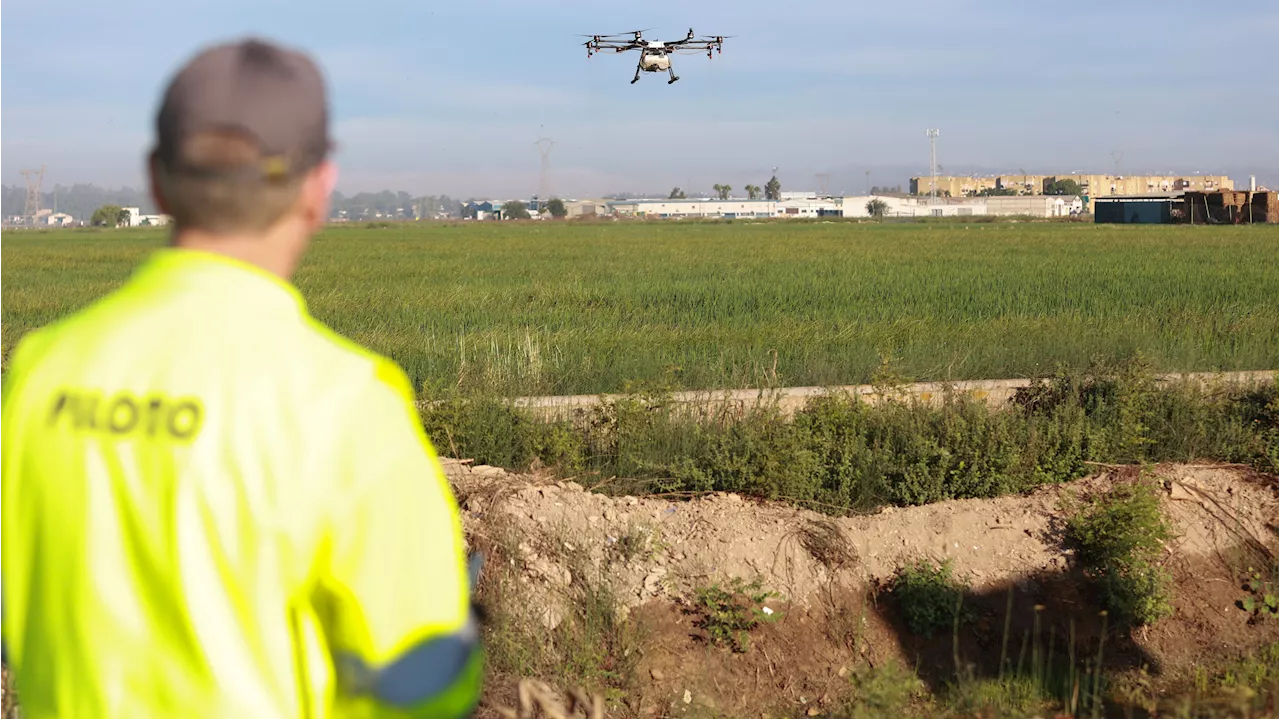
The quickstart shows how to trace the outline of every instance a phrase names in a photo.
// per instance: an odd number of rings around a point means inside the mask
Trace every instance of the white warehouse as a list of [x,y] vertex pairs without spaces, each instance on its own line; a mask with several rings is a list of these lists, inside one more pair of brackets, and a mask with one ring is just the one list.
[[782,217],[789,218],[835,216],[842,216],[841,207],[842,198],[813,198],[774,200],[735,198],[724,200],[709,198],[705,199],[635,199],[610,201],[606,203],[607,212],[642,217],[668,219],[691,218],[767,218]]
[[868,218],[873,216],[867,206],[875,200],[884,204],[883,216],[890,218],[921,217],[959,217],[984,215],[1050,217],[1064,217],[1083,212],[1082,199],[1075,196],[1005,196],[962,198],[939,198],[866,195],[862,196],[830,197],[801,196],[809,193],[795,193],[781,200],[719,199],[635,199],[610,201],[606,203],[606,212],[640,217],[666,219],[695,218],[808,218],[827,217]]

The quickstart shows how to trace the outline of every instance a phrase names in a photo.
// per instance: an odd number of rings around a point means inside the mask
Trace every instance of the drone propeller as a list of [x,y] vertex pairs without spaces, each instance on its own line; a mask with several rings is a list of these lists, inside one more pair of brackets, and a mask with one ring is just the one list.
[[578,35],[582,37],[605,38],[631,36],[635,37],[641,34],[641,33],[650,31],[652,28],[649,29],[635,30],[618,33],[606,34]]

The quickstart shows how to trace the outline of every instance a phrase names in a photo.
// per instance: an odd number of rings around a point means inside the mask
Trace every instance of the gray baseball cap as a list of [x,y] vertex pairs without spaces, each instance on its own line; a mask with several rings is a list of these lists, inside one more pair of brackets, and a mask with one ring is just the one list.
[[[214,46],[195,55],[171,80],[156,118],[157,142],[154,155],[171,173],[199,175],[241,173],[270,178],[292,177],[304,173],[324,159],[331,150],[326,87],[319,68],[307,55],[255,38]],[[257,142],[260,155],[255,163],[233,167],[201,167],[183,159],[181,149],[189,139],[202,132],[225,130],[243,133]]]

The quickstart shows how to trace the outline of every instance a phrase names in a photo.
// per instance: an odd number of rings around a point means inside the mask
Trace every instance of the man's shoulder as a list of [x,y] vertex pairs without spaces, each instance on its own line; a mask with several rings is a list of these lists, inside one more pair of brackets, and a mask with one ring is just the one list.
[[321,353],[342,373],[371,380],[377,389],[392,392],[396,398],[412,404],[416,398],[412,385],[406,373],[395,361],[333,330],[309,315],[306,319],[306,331],[313,341],[315,350]]

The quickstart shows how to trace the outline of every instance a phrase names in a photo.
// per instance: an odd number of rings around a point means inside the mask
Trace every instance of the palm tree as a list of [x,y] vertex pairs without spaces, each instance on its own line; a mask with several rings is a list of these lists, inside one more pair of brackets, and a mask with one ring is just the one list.
[[715,184],[713,187],[717,194],[720,200],[728,200],[732,188],[728,185]]
[[759,198],[761,192],[761,188],[757,186],[753,185],[746,185],[744,189],[748,196],[748,199],[754,200]]

